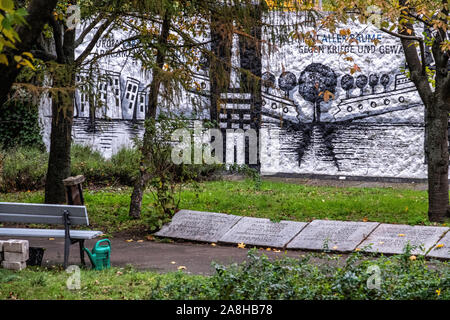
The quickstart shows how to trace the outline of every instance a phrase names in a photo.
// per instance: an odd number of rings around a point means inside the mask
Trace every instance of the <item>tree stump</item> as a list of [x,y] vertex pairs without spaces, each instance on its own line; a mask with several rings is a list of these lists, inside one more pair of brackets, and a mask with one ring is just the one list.
[[83,175],[79,175],[74,177],[69,177],[63,180],[63,182],[65,189],[66,199],[66,203],[69,205],[84,205],[84,199],[82,189],[82,184],[85,180],[85,177]]

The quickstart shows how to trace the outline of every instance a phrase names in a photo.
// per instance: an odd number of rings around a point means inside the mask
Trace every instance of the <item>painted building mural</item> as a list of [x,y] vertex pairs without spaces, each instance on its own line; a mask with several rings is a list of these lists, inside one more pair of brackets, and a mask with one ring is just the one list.
[[[219,117],[219,126],[223,129],[246,129],[257,127],[254,122],[256,109],[260,126],[268,130],[269,136],[280,137],[268,145],[279,153],[279,160],[260,164],[262,174],[302,174],[402,178],[426,178],[426,166],[424,162],[424,109],[414,85],[404,74],[405,66],[403,51],[400,40],[383,33],[371,25],[350,24],[341,27],[352,30],[350,37],[358,41],[349,43],[338,33],[334,34],[327,31],[319,31],[318,38],[321,42],[314,53],[305,43],[294,42],[278,47],[276,53],[257,55],[251,52],[243,53],[242,43],[236,35],[233,43],[233,65],[251,69],[256,59],[256,70],[251,71],[262,76],[262,85],[259,102],[255,103],[254,93],[245,93],[238,87],[240,75],[233,71],[231,84],[228,93],[222,95],[223,105]],[[118,55],[102,59],[97,74],[80,73],[77,77],[80,89],[76,93],[73,143],[91,144],[108,158],[122,147],[130,147],[134,136],[142,134],[151,75],[142,71],[139,62],[126,55]],[[184,92],[180,101],[179,113],[195,115],[199,118],[209,118],[209,68],[202,68],[196,75],[201,90],[194,92]],[[127,35],[116,33],[100,40],[94,50],[100,53]],[[43,103],[42,113],[47,140],[50,132],[49,103]],[[95,86],[95,97],[89,97],[83,90],[86,85]],[[361,69],[352,75],[350,69],[356,63]],[[262,52],[269,52],[263,45]],[[95,104],[95,113],[90,107]],[[262,33],[262,39],[269,36]],[[81,45],[77,52],[83,51]]]

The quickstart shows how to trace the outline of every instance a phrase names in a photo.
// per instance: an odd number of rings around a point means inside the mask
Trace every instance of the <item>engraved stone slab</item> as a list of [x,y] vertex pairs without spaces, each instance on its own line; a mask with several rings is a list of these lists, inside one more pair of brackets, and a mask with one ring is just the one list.
[[[421,226],[398,225],[386,224],[382,224],[358,247],[369,252],[377,252],[391,254],[400,254],[404,252],[404,249],[408,242],[409,242],[411,246],[424,246],[425,251],[423,251],[419,248],[412,250],[412,253],[417,254],[423,254],[433,247],[442,236],[449,229],[445,227]],[[363,247],[371,245],[371,248],[365,248]]]
[[219,213],[215,213],[185,210],[181,210],[175,214],[171,222],[165,225],[155,234],[156,236],[182,239],[209,242],[216,242],[243,217]]
[[268,219],[259,218],[243,217],[240,221],[219,240],[219,242],[228,243],[244,243],[248,245],[263,246],[282,248],[308,224],[304,222],[283,221],[277,222],[272,222]]
[[376,222],[354,222],[340,221],[314,220],[304,229],[288,244],[287,248],[292,249],[303,249],[320,250],[326,248],[330,250],[344,252],[352,251],[380,224]]
[[443,238],[439,240],[433,248],[426,256],[429,257],[446,259],[450,259],[450,230]]

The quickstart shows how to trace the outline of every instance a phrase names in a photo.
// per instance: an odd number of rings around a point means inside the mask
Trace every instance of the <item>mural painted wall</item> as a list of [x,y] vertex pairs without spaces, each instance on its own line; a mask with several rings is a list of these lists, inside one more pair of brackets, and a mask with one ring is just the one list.
[[[276,52],[265,54],[269,50],[263,46],[261,56],[245,47],[242,40],[236,35],[233,44],[233,64],[262,74],[263,83],[256,109],[253,94],[244,92],[238,87],[240,74],[232,70],[232,82],[227,94],[223,95],[224,106],[219,116],[220,128],[245,129],[254,127],[255,109],[259,115],[260,125],[268,130],[270,136],[279,136],[279,140],[269,143],[271,149],[276,149],[279,154],[279,161],[261,164],[261,173],[266,174],[285,173],[371,177],[426,178],[426,167],[424,163],[424,108],[412,82],[401,72],[405,67],[402,45],[399,40],[380,31],[371,25],[348,24],[340,27],[352,30],[350,37],[358,41],[350,44],[339,34],[319,30],[318,39],[322,42],[314,52],[304,43],[295,42],[278,47]],[[140,63],[128,55],[118,54],[100,60],[100,70],[95,75],[80,73],[77,77],[80,87],[76,95],[75,103],[76,109],[73,130],[73,143],[89,144],[109,157],[123,147],[131,146],[133,137],[144,133],[142,124],[145,112],[151,75],[141,71]],[[178,112],[202,118],[209,118],[209,70],[202,67],[195,77],[201,89],[183,93],[180,99]],[[128,35],[118,32],[101,39],[94,50],[100,54]],[[42,108],[42,115],[48,142],[50,124],[49,103],[45,101]],[[95,85],[96,98],[88,97],[82,90],[84,85]],[[348,70],[356,63],[361,70],[353,74]],[[96,106],[95,112],[90,111],[92,103]],[[261,33],[262,40],[270,35]],[[76,53],[83,50],[82,44]],[[349,55],[341,55],[342,50]]]

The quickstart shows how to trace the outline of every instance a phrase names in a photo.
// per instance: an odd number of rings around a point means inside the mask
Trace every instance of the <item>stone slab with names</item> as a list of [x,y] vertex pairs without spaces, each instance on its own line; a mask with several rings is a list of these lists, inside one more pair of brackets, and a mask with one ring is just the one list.
[[165,225],[155,234],[156,236],[182,239],[209,242],[216,242],[243,217],[218,213],[203,212],[187,210],[181,210],[175,214],[171,222]]
[[277,222],[272,222],[268,219],[261,218],[243,217],[240,221],[219,240],[219,242],[228,243],[243,243],[248,245],[274,247],[275,248],[282,248],[308,224],[304,222],[283,221]]
[[[449,228],[444,227],[422,226],[397,225],[389,224],[381,224],[359,247],[359,248],[369,252],[376,252],[390,254],[401,254],[408,243],[412,246],[418,246],[411,252],[414,254],[422,254],[422,255],[435,245]],[[419,248],[420,246],[424,246],[424,251]],[[372,246],[369,248],[366,246]]]
[[302,249],[319,250],[326,249],[343,252],[353,251],[380,223],[374,222],[354,222],[340,221],[318,220],[314,220],[304,229],[288,244],[287,248],[292,249]]
[[433,248],[426,256],[426,257],[435,258],[450,259],[450,230],[443,238],[439,240]]

